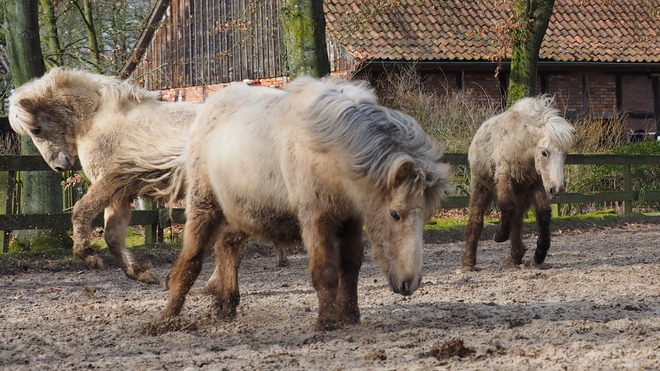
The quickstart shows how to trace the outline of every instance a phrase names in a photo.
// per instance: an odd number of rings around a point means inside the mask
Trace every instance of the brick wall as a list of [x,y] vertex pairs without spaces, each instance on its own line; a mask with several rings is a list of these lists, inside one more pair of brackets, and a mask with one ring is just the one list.
[[[612,74],[596,73],[585,74],[577,73],[568,73],[547,75],[546,93],[554,94],[559,107],[569,118],[589,111],[595,115],[608,117],[616,111],[616,76]],[[622,75],[621,79],[622,107],[623,111],[640,112],[653,112],[653,97],[651,89],[651,80],[645,75]],[[502,99],[499,79],[491,72],[482,73],[465,71],[462,76],[462,87],[471,91],[483,103],[499,104]],[[197,87],[162,90],[162,100],[169,101],[204,102],[211,94],[230,84],[220,84],[204,87]],[[425,76],[429,87],[434,88],[439,94],[449,88],[457,88],[456,74],[430,73]],[[637,119],[629,118],[626,123],[631,130],[656,131],[653,119]],[[252,80],[237,83],[282,88],[288,80],[285,76],[277,78]],[[340,71],[332,74],[338,77],[346,78],[350,76],[346,71]],[[540,79],[537,83],[537,93],[542,92]],[[587,95],[583,86],[586,81]],[[363,78],[367,76],[357,76]]]
[[569,116],[584,112],[583,80],[582,75],[574,74],[563,74],[559,75],[548,75],[547,80],[546,93],[555,95],[557,103],[561,110]]
[[622,93],[622,108],[627,111],[638,112],[653,112],[653,96],[651,83],[651,79],[645,75],[625,75],[621,77]]
[[587,74],[587,85],[589,105],[589,110],[597,115],[607,116],[617,110],[616,103],[616,77],[611,74]]
[[499,79],[494,76],[494,73],[476,73],[464,72],[462,81],[463,89],[468,89],[475,94],[482,103],[500,104],[502,97]]
[[[177,101],[182,101],[196,103],[203,103],[210,95],[231,84],[215,84],[204,87],[194,87],[171,89],[162,90],[161,93],[162,94],[161,99],[164,101],[168,101],[172,102]],[[251,86],[265,86],[277,88],[282,88],[288,79],[285,77],[280,77],[276,78],[248,80],[241,82],[230,83],[233,84],[247,84]]]

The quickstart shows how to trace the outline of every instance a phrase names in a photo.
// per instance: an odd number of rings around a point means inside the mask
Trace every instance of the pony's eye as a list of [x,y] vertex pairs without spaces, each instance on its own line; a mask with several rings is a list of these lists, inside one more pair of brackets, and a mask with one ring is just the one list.
[[541,153],[543,157],[548,157],[548,152],[546,151],[542,151]]
[[390,210],[390,214],[392,218],[398,221],[400,220],[400,215],[394,210]]
[[31,130],[32,134],[35,135],[39,135],[41,132],[41,126],[37,126],[37,127]]

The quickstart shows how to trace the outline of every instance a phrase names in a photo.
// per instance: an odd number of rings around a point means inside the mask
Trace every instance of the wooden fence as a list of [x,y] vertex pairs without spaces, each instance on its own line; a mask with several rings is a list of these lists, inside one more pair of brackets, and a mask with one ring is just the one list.
[[[0,155],[0,231],[5,231],[0,236],[3,240],[2,252],[6,252],[9,240],[9,232],[13,230],[34,229],[71,229],[71,213],[51,214],[12,214],[15,171],[52,171],[40,156],[30,156]],[[631,165],[660,165],[660,156],[654,155],[584,155],[572,154],[567,156],[566,165],[623,165],[623,173],[624,191],[601,192],[592,194],[570,193],[565,194],[553,200],[553,204],[624,202],[624,214],[631,214],[633,201],[655,201],[660,200],[660,191],[647,191],[643,189],[632,189]],[[171,219],[169,209],[134,210],[130,225],[145,225],[145,243],[152,243],[162,236],[162,228],[173,223],[183,223],[185,218],[182,209],[173,209]],[[469,205],[469,196],[447,197],[441,206],[444,208],[463,208]],[[467,154],[444,154],[446,162],[453,165],[468,165]],[[93,222],[93,226],[103,226],[103,215],[98,215]],[[79,166],[73,170],[80,170]]]

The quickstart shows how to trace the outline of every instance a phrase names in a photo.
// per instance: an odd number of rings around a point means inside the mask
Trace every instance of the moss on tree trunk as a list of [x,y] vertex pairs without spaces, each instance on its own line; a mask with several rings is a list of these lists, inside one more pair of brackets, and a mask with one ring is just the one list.
[[325,21],[322,0],[283,0],[281,8],[281,18],[287,55],[286,58],[288,73],[291,79],[304,75],[315,77],[322,77],[330,74],[330,66],[327,54],[325,35]]
[[[33,78],[42,76],[45,71],[39,36],[38,9],[38,0],[7,0],[5,30],[7,37],[8,53],[13,80],[15,87],[19,87]],[[61,175],[54,172],[24,172],[22,179],[21,207],[24,214],[35,213],[43,214],[50,213],[62,213]],[[20,232],[17,238],[10,247],[16,249],[21,249],[53,247],[63,247],[72,245],[71,240],[63,230],[28,230]],[[21,137],[21,153],[25,155],[40,154],[29,138]]]
[[512,56],[507,103],[507,108],[518,100],[527,96],[534,96],[536,92],[536,81],[539,50],[553,10],[554,0],[518,0],[516,4],[516,14],[511,32],[512,42]]

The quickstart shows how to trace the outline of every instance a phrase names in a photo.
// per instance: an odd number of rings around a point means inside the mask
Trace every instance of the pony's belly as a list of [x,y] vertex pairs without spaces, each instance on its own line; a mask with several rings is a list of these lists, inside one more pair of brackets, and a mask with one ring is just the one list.
[[244,200],[238,202],[234,205],[223,205],[223,210],[229,223],[236,226],[247,234],[266,240],[274,242],[296,242],[301,240],[300,225],[297,217],[294,213],[288,212],[284,212],[268,206],[256,206]]

